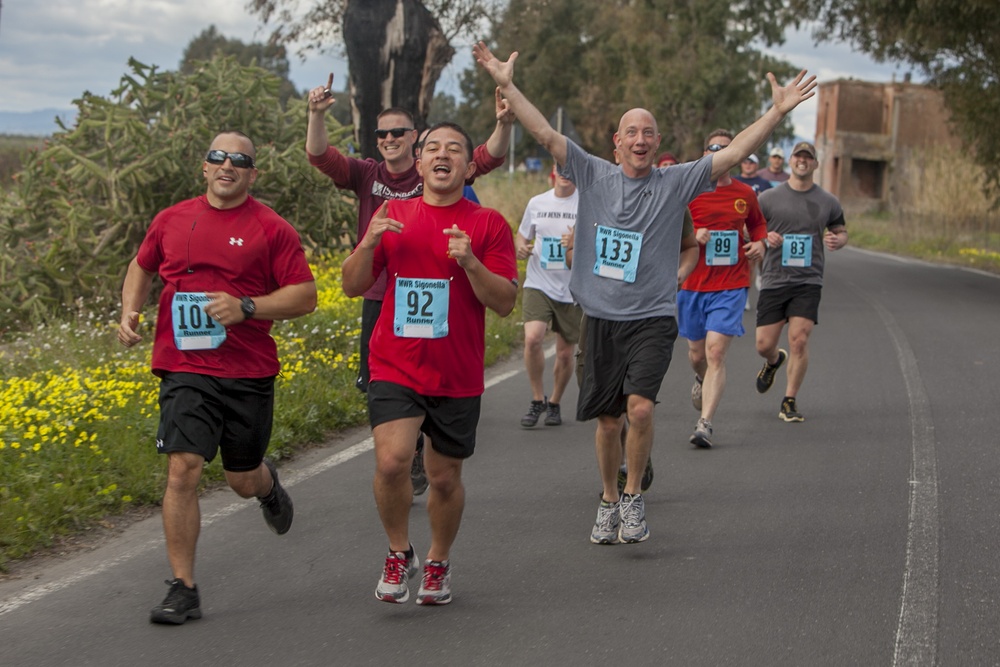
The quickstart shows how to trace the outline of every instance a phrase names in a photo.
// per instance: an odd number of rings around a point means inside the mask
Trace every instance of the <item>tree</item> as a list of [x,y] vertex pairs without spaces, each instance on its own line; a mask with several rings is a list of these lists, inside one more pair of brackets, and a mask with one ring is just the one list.
[[952,112],[955,128],[968,147],[973,149],[987,173],[987,190],[1000,206],[1000,128],[995,121],[1000,115],[1000,13],[995,0],[936,0],[932,2],[899,2],[895,0],[824,0],[819,3],[793,0],[793,7],[808,17],[818,19],[822,26],[814,35],[817,40],[836,37],[849,42],[881,61],[890,60],[907,62],[922,69],[932,83],[940,87]]
[[[135,253],[153,216],[165,207],[205,192],[199,165],[213,137],[223,129],[239,129],[255,139],[260,175],[251,194],[278,211],[300,232],[306,245],[322,250],[350,247],[355,215],[351,198],[330,195],[329,180],[309,165],[305,155],[303,124],[305,101],[293,99],[285,111],[278,101],[279,78],[257,67],[242,67],[231,57],[200,62],[191,73],[162,72],[133,60],[119,87],[108,99],[86,93],[75,102],[78,112],[75,126],[56,133],[42,150],[30,154],[11,191],[0,198],[0,329],[49,318],[78,302],[106,305],[109,313],[117,309],[124,269]],[[344,148],[347,131],[333,125],[330,143]]]
[[233,56],[239,64],[246,66],[256,65],[272,73],[280,78],[279,97],[283,106],[292,97],[298,95],[295,87],[289,78],[290,67],[285,47],[281,45],[256,43],[246,44],[238,39],[229,39],[219,33],[213,24],[193,38],[184,51],[180,65],[180,72],[190,74],[196,69],[198,61],[208,61],[221,56]]
[[[720,126],[738,130],[753,121],[770,102],[770,90],[764,75],[771,70],[781,81],[792,77],[795,67],[760,54],[758,45],[779,43],[783,37],[783,27],[794,17],[782,8],[782,0],[764,0],[754,3],[732,3],[727,0],[705,0],[695,3],[678,0],[649,0],[642,2],[591,0],[513,0],[494,34],[495,50],[504,57],[514,49],[521,53],[514,71],[519,86],[544,114],[551,116],[562,105],[589,151],[611,158],[612,136],[622,113],[633,107],[649,108],[656,116],[663,138],[662,148],[692,159],[702,154],[704,134]],[[483,123],[493,106],[485,104],[492,80],[476,68],[466,72],[461,85],[466,100],[459,119],[467,125]],[[790,136],[791,128],[787,122],[776,135]]]
[[297,15],[299,0],[249,0],[248,9],[276,26],[269,41],[276,44],[301,43],[300,56],[309,51],[328,52],[342,47],[348,58],[352,112],[356,137],[364,157],[378,157],[374,136],[377,115],[382,109],[394,106],[413,112],[417,126],[425,126],[439,75],[455,53],[450,41],[463,33],[479,31],[505,5],[505,0],[319,0],[302,15]]

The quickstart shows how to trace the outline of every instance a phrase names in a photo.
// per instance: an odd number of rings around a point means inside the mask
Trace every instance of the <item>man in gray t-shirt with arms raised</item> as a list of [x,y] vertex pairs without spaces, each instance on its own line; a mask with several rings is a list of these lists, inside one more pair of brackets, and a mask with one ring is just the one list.
[[[757,375],[756,390],[764,394],[772,386],[777,370],[788,359],[787,386],[778,417],[787,422],[803,422],[805,417],[797,410],[796,397],[808,367],[808,340],[814,325],[818,323],[818,310],[822,289],[825,249],[834,251],[846,246],[848,239],[842,207],[837,199],[814,183],[813,177],[818,164],[815,147],[807,142],[800,142],[793,148],[790,180],[760,194],[759,203],[769,231],[781,234],[784,242],[766,251],[761,271],[761,286],[757,308],[756,349],[766,362]],[[788,326],[789,353],[778,346],[786,322]]]
[[[614,140],[619,166],[588,154],[554,129],[512,82],[516,52],[501,63],[481,41],[473,49],[477,61],[489,72],[519,120],[556,161],[562,173],[576,184],[580,196],[575,234],[570,289],[587,316],[584,376],[577,411],[577,420],[597,418],[596,449],[603,487],[602,499],[590,540],[597,544],[634,543],[649,538],[640,484],[653,441],[653,410],[677,334],[676,297],[678,284],[690,273],[699,255],[693,233],[682,239],[684,211],[691,200],[714,187],[714,182],[762,144],[789,111],[814,94],[815,78],[800,73],[790,85],[781,88],[770,73],[774,106],[761,118],[734,138],[730,145],[695,162],[663,168],[654,168],[661,137],[654,116],[645,109],[631,109],[622,116]],[[626,446],[628,475],[624,491],[619,499],[617,477],[621,455],[620,435],[627,415],[629,425]]]

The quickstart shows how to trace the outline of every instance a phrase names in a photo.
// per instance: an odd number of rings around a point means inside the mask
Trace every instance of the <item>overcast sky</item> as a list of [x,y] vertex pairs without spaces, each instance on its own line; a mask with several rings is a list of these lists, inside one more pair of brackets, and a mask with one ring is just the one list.
[[[24,112],[50,108],[72,109],[72,101],[86,91],[106,97],[127,71],[129,57],[165,69],[177,69],[184,49],[193,37],[213,23],[222,35],[248,42],[265,40],[269,30],[260,30],[256,19],[245,11],[246,0],[6,0],[0,15],[0,111]],[[774,53],[817,75],[821,82],[850,77],[872,81],[890,81],[894,73],[899,80],[907,70],[875,62],[842,44],[828,44],[814,47],[807,31],[788,35],[788,42]],[[324,83],[328,72],[333,71],[341,84],[346,76],[346,62],[337,55],[311,55],[303,64],[294,54],[291,58],[291,79],[300,90]],[[461,52],[444,72],[436,90],[457,95],[460,72],[471,64],[470,45],[455,45]],[[811,139],[815,133],[815,98],[792,112],[797,135]]]

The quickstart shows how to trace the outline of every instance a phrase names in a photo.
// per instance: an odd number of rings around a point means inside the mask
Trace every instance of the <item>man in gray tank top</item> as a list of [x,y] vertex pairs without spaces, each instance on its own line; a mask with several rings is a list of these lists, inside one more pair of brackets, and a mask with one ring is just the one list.
[[[570,289],[587,316],[583,380],[577,411],[577,420],[597,419],[597,457],[603,485],[602,499],[590,540],[596,544],[636,543],[649,538],[640,483],[653,443],[653,410],[677,334],[676,299],[678,285],[691,272],[699,255],[694,233],[682,237],[684,211],[691,200],[714,187],[715,182],[761,145],[787,113],[814,94],[815,79],[802,72],[784,88],[768,73],[774,104],[763,116],[734,138],[728,147],[690,163],[661,168],[654,167],[661,137],[655,118],[648,110],[637,108],[624,112],[613,140],[619,165],[589,154],[555,130],[512,81],[516,51],[503,63],[481,42],[473,47],[474,57],[492,77],[520,122],[556,160],[560,173],[576,183],[580,198],[575,232]],[[619,498],[617,481],[620,459],[620,435],[627,417],[630,426],[625,444],[628,473],[624,491]]]

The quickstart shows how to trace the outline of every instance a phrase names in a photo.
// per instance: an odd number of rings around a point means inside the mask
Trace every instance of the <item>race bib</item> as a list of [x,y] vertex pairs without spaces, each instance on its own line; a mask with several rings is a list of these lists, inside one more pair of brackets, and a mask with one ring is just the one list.
[[738,260],[739,236],[738,232],[732,230],[720,231],[710,231],[709,239],[706,245],[705,262],[707,266],[731,266],[736,264]]
[[782,249],[782,266],[797,267],[807,267],[811,266],[812,254],[812,247],[813,239],[812,235],[798,234],[785,234]]
[[603,226],[597,226],[595,241],[596,259],[593,272],[600,276],[630,283],[635,282],[642,241],[642,234]]
[[441,338],[448,335],[449,287],[449,279],[413,279],[396,277],[393,325],[394,333],[397,337],[417,338]]
[[549,270],[566,269],[565,254],[565,249],[562,245],[560,237],[543,237],[539,239],[541,244],[540,251],[540,261],[542,269]]
[[177,348],[183,351],[201,350],[218,348],[226,339],[226,329],[208,315],[202,307],[211,300],[204,292],[178,292],[173,295],[171,310],[174,340]]

